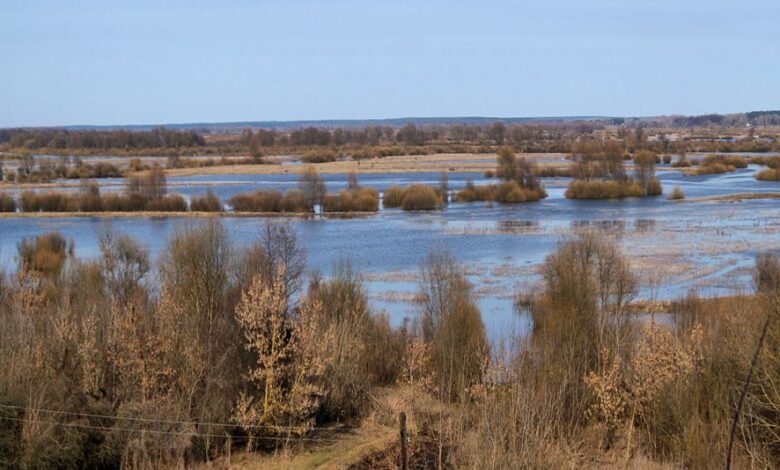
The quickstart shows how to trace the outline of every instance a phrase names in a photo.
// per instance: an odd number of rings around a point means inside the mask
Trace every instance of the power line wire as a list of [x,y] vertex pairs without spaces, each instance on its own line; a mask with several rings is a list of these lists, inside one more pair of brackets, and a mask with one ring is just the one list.
[[[108,431],[114,431],[148,433],[162,435],[172,435],[205,437],[224,438],[245,439],[246,436],[223,434],[204,433],[184,431],[167,431],[151,429],[137,428],[119,428],[94,425],[89,425],[77,423],[68,423],[35,419],[36,418],[23,418],[1,417],[0,421],[5,420],[20,422],[31,422],[54,425],[72,428],[88,429]],[[253,436],[253,439],[284,441],[334,442],[338,440],[333,438],[316,438],[294,437],[258,436]]]
[[[300,427],[290,426],[258,425],[241,425],[234,423],[223,423],[209,422],[187,421],[120,416],[78,412],[74,412],[36,408],[36,411],[52,414],[82,417],[103,418],[108,419],[128,421],[156,423],[193,425],[229,427],[240,427],[258,429],[300,430]],[[322,427],[310,427],[308,429],[344,432],[352,430],[357,428],[349,427],[330,428]],[[8,405],[0,404],[0,408],[20,410],[26,410],[28,407],[14,405]]]

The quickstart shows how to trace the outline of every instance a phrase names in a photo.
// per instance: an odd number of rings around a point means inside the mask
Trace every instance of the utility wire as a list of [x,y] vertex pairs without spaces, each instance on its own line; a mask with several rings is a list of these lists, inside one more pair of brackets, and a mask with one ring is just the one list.
[[[258,429],[300,430],[300,427],[288,426],[260,425],[241,425],[234,423],[226,423],[185,421],[136,417],[127,417],[92,413],[74,412],[36,408],[35,410],[40,412],[52,414],[82,417],[102,418],[116,420],[154,423],[177,424],[229,427],[240,427]],[[309,427],[308,429],[333,431],[344,432],[350,431],[357,428],[347,427],[332,428],[318,427]],[[18,410],[25,410],[29,408],[22,406],[0,404],[0,408],[4,408]]]
[[[20,418],[2,417],[0,421],[7,420],[21,422],[30,422],[54,425],[72,428],[88,429],[108,431],[117,431],[146,433],[162,435],[168,435],[191,436],[202,437],[225,438],[243,439],[247,436],[242,436],[226,434],[219,434],[182,431],[168,431],[138,428],[120,428],[74,423],[68,423],[35,419],[36,418]],[[328,438],[281,437],[271,436],[253,436],[254,439],[272,440],[279,441],[298,441],[321,442],[334,442],[338,439]]]

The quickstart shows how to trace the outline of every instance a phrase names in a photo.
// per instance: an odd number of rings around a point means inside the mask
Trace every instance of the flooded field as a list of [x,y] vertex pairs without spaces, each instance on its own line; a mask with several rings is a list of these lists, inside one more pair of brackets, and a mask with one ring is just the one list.
[[[760,168],[754,166],[732,173],[687,178],[676,171],[658,171],[666,193],[678,184],[689,199],[674,203],[662,197],[613,201],[571,201],[563,196],[568,179],[545,179],[549,197],[542,202],[516,205],[473,203],[450,203],[445,210],[427,213],[406,213],[399,210],[381,210],[377,215],[350,219],[316,217],[283,219],[294,225],[307,251],[307,268],[327,275],[337,260],[347,258],[364,275],[374,308],[387,310],[396,325],[415,312],[413,302],[420,262],[433,248],[448,248],[464,266],[475,287],[488,331],[493,337],[512,331],[522,334],[530,325],[529,319],[513,312],[515,294],[536,288],[540,280],[539,266],[560,240],[582,230],[600,230],[618,239],[632,260],[634,272],[641,278],[640,299],[673,299],[694,288],[704,295],[729,294],[751,289],[751,269],[756,252],[780,249],[778,199],[756,199],[736,201],[691,200],[740,193],[774,192],[780,189],[777,183],[756,181],[752,174]],[[0,219],[0,264],[7,270],[15,263],[16,244],[24,238],[55,230],[74,241],[77,256],[96,257],[98,240],[103,233],[111,231],[135,236],[156,255],[176,229],[185,224],[198,223],[197,219],[159,218],[148,219],[63,217],[51,219],[21,218]],[[282,189],[296,185],[296,175],[212,175],[169,178],[169,190],[190,197],[212,190],[224,200],[239,192],[275,188]],[[392,184],[438,183],[439,173],[361,174],[361,184],[383,191]],[[224,217],[223,222],[237,243],[250,243],[266,219]],[[449,179],[450,189],[462,188],[469,177],[479,184],[487,181],[481,173],[451,173]],[[345,187],[346,175],[323,175],[330,191]],[[104,190],[121,190],[122,180],[100,180]]]

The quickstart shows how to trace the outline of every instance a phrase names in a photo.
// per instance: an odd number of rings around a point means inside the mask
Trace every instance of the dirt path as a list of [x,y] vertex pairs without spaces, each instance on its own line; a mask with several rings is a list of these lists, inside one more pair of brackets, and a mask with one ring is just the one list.
[[[265,470],[288,469],[320,469],[345,468],[358,464],[368,456],[383,450],[394,444],[397,439],[397,430],[386,427],[373,427],[369,428],[358,428],[346,433],[317,434],[323,439],[323,443],[296,450],[286,450],[274,455],[242,452],[229,458],[223,458],[200,467],[202,469],[261,469]],[[326,437],[334,441],[325,441]]]

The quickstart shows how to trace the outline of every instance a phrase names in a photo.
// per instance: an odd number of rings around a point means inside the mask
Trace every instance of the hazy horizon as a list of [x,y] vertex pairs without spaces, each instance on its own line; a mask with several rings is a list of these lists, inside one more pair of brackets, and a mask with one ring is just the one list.
[[287,2],[203,1],[160,4],[146,0],[125,4],[78,0],[65,5],[50,0],[10,1],[4,5],[5,22],[0,37],[0,127],[89,125],[106,126],[227,122],[392,119],[408,116],[449,117],[644,116],[741,112],[780,108],[780,92],[774,79],[780,68],[771,58],[780,56],[780,45],[772,40],[780,4],[764,1],[625,2],[556,0],[538,6],[522,2],[400,2],[373,4],[344,0],[295,3]]

